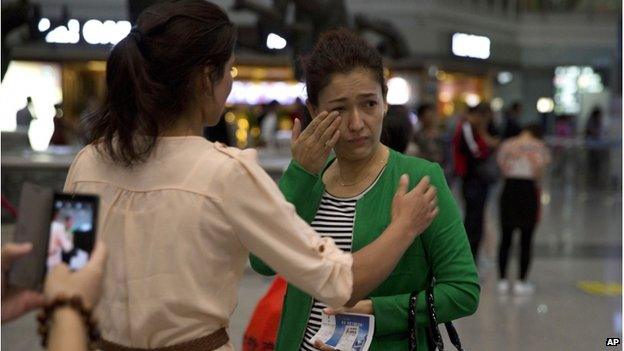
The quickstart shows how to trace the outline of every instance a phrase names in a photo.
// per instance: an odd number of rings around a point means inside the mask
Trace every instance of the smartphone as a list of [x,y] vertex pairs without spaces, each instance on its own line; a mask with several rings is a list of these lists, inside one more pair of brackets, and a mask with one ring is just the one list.
[[77,270],[83,267],[88,261],[95,244],[99,198],[95,195],[55,193],[50,189],[29,183],[25,183],[22,190],[18,212],[18,217],[14,239],[15,242],[29,242],[33,244],[33,248],[30,253],[14,262],[9,273],[9,285],[41,292],[46,273],[55,266],[61,263],[65,263],[73,270]]
[[47,240],[47,254],[45,267],[47,272],[60,263],[65,263],[72,270],[78,270],[84,267],[88,262],[95,245],[98,207],[98,199],[97,195],[74,194],[54,193],[52,211]]

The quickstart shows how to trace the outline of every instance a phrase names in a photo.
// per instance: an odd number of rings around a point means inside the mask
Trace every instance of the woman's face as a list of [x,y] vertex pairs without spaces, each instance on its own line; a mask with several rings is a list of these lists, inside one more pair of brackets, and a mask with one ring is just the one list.
[[360,67],[348,73],[336,73],[331,76],[330,83],[319,92],[318,106],[308,106],[312,115],[316,116],[323,111],[338,111],[341,117],[340,137],[334,149],[338,157],[354,161],[367,158],[376,150],[380,140],[383,118],[387,109],[387,104],[382,93],[382,88],[371,71]]
[[234,55],[232,55],[225,65],[223,78],[219,82],[213,83],[210,82],[210,71],[206,71],[205,75],[208,82],[212,87],[212,96],[207,99],[204,104],[205,108],[204,119],[205,124],[209,126],[213,126],[217,124],[223,112],[226,100],[230,93],[232,88],[233,79],[231,74],[234,63]]

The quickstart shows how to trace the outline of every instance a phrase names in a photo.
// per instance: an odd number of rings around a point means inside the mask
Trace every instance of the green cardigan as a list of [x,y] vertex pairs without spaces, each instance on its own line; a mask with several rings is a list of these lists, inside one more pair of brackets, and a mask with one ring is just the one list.
[[[390,150],[387,166],[377,182],[356,204],[356,214],[351,251],[356,252],[376,239],[390,223],[392,200],[398,185],[400,176],[405,173],[409,174],[411,190],[426,174],[430,177],[431,182],[437,189],[439,214],[425,232],[410,246],[388,278],[369,295],[373,303],[375,322],[374,338],[370,350],[408,350],[408,306],[410,293],[415,290],[420,291],[417,301],[416,319],[418,326],[418,351],[427,350],[424,326],[428,324],[424,294],[427,284],[427,273],[431,268],[436,279],[434,290],[435,306],[439,323],[454,320],[475,313],[478,305],[480,289],[477,274],[460,213],[439,165]],[[320,176],[310,174],[293,160],[279,181],[279,186],[288,201],[295,206],[298,214],[310,224],[315,216],[325,188]],[[313,301],[311,296],[289,284],[285,297],[276,347],[276,351],[296,351],[300,348]],[[250,255],[251,267],[257,272],[264,275],[275,275],[274,271],[255,256]],[[427,250],[430,262],[424,257]]]

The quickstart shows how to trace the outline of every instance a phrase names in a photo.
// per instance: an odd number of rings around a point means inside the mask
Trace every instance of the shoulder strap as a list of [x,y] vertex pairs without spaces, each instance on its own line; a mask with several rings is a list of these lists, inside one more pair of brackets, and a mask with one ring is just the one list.
[[[429,317],[430,326],[428,336],[429,350],[436,350],[436,346],[439,351],[444,351],[444,345],[437,322],[437,317],[434,306],[434,300],[433,289],[435,281],[435,278],[433,274],[433,269],[429,262],[431,262],[429,258],[428,252],[422,239],[422,236],[419,236],[425,255],[425,259],[427,264],[428,272],[427,276],[428,282],[426,290],[426,294],[427,310]],[[458,334],[452,322],[446,322],[445,325],[450,341],[458,351],[464,351]]]

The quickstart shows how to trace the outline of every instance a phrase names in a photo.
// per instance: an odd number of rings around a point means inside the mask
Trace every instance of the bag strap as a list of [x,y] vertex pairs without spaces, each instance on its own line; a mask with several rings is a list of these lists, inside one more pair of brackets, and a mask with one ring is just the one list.
[[[419,237],[425,255],[425,259],[429,270],[427,277],[428,283],[426,291],[426,298],[427,310],[430,324],[428,341],[430,350],[436,350],[436,348],[441,351],[444,351],[444,343],[439,329],[436,311],[435,310],[435,304],[433,290],[435,283],[435,278],[433,275],[433,269],[429,255],[421,235]],[[446,322],[444,324],[451,342],[455,347],[457,351],[464,351],[458,334],[452,322]]]
[[416,312],[416,305],[417,301],[418,291],[413,291],[410,295],[409,305],[408,310],[408,347],[409,351],[417,351],[417,343],[418,337],[416,325],[416,320],[415,316]]

